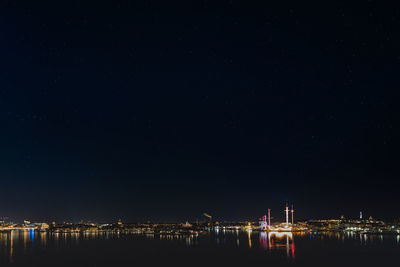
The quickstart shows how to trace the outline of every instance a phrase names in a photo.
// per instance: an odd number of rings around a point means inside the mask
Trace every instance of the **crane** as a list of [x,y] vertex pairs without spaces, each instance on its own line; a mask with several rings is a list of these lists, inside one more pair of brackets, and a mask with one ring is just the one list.
[[210,222],[210,226],[212,227],[212,216],[206,213],[202,213],[204,214],[202,215],[208,218],[209,218]]
[[206,213],[203,213],[204,216],[210,219],[211,222],[212,220],[212,216]]

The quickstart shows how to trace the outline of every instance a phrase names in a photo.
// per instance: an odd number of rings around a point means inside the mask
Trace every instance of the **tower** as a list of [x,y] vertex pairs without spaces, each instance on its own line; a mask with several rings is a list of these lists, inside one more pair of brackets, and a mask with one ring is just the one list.
[[270,211],[272,210],[268,209],[268,226],[269,228],[271,223],[270,220]]
[[360,220],[362,220],[363,216],[362,215],[362,211],[360,211]]

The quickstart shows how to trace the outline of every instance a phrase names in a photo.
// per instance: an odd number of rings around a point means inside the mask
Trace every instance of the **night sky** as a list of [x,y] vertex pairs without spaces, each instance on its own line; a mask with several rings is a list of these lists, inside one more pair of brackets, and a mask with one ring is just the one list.
[[147,221],[182,221],[200,219],[203,212],[211,213],[217,220],[258,219],[271,207],[274,218],[282,219],[285,202],[294,203],[297,218],[356,217],[360,211],[377,218],[399,217],[399,188],[400,110],[398,106],[400,67],[400,8],[378,1],[339,1],[308,5],[301,1],[292,5],[267,1],[39,1],[8,1],[0,3],[0,215],[16,219],[48,220]]

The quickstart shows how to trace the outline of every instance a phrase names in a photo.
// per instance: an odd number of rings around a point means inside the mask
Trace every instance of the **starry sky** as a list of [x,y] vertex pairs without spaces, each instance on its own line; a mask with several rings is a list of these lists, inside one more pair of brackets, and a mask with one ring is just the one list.
[[367,216],[384,218],[399,216],[399,114],[398,99],[400,60],[400,7],[376,1],[330,1],[312,5],[299,1],[295,4],[261,1],[14,1],[8,0],[0,3],[0,215],[16,219],[49,220],[88,220],[109,221],[121,218],[126,221],[175,221],[196,220],[205,211],[220,220],[241,220],[261,217],[269,207],[277,219],[283,218],[284,202],[294,203],[298,218],[357,217],[360,210]]

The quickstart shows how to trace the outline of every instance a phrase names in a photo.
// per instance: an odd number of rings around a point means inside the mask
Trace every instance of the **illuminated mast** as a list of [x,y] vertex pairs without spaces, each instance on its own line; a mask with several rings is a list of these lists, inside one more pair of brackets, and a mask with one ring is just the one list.
[[268,228],[269,228],[271,223],[270,220],[270,211],[272,210],[268,209]]
[[288,227],[289,221],[288,223],[289,217],[289,211],[288,204],[286,204],[285,212],[286,216],[286,224]]
[[264,222],[264,229],[267,230],[267,216],[265,215],[263,216]]
[[291,207],[291,222],[293,226],[294,223],[294,213],[293,204]]

